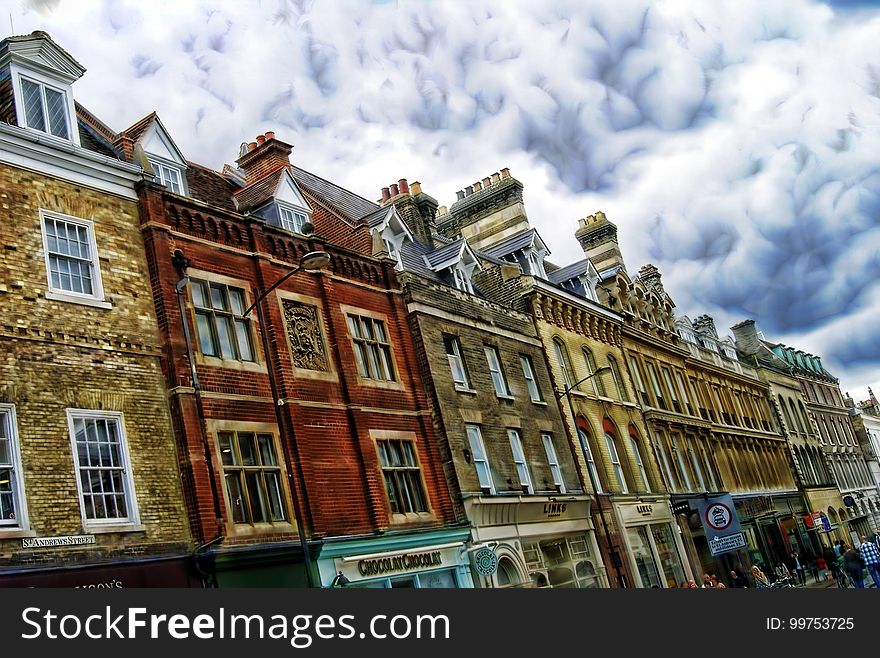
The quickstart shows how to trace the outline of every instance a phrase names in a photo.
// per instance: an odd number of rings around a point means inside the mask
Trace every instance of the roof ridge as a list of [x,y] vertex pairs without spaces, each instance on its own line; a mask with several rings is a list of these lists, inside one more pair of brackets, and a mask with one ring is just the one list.
[[[368,203],[375,205],[377,209],[383,207],[375,202],[370,200],[363,196],[325,178],[309,170],[303,168],[296,165],[290,164],[289,166],[321,180],[326,183],[346,192]],[[356,219],[360,219],[367,215],[363,215]],[[372,213],[376,209],[369,211]]]

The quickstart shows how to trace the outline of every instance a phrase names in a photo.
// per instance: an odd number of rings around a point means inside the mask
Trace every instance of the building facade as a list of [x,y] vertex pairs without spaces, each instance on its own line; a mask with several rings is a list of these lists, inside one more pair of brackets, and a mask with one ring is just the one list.
[[[868,390],[869,398],[857,404],[847,395],[845,401],[849,405],[854,429],[859,442],[875,488],[880,489],[880,403],[869,386]],[[868,508],[870,517],[870,523],[875,532],[880,528],[880,508],[869,499]]]
[[42,31],[0,41],[0,92],[3,115],[0,125],[0,230],[5,276],[0,288],[3,321],[0,325],[0,586],[130,587],[199,585],[199,573],[191,569],[192,539],[187,519],[161,365],[161,346],[141,239],[135,186],[141,178],[141,168],[124,162],[95,127],[101,123],[74,100],[73,88],[85,69]]

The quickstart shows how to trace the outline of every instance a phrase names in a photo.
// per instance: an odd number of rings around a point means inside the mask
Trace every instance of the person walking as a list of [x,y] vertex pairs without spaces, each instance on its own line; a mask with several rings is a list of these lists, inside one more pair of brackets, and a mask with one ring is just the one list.
[[863,574],[864,566],[864,562],[858,551],[855,548],[844,545],[842,547],[844,551],[842,556],[843,568],[845,572],[853,583],[856,588],[864,588],[864,578]]
[[801,562],[799,554],[795,551],[793,551],[790,556],[790,567],[794,574],[798,583],[802,586],[806,586],[806,577],[805,568],[802,562]]
[[757,565],[753,565],[751,569],[751,574],[755,582],[755,586],[758,588],[765,588],[771,586],[768,577],[764,573]]
[[876,588],[880,588],[880,550],[875,542],[868,540],[866,536],[862,536],[859,551],[860,557],[864,562]]
[[745,575],[743,574],[742,569],[739,565],[730,573],[734,589],[735,588],[748,588],[748,581]]

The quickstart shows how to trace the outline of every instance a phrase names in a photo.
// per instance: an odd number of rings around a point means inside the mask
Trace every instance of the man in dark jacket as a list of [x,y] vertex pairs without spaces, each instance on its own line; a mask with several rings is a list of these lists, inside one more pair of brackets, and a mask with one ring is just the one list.
[[856,588],[864,588],[864,575],[863,577],[864,562],[858,551],[852,547],[844,545],[841,549],[844,549],[842,560],[844,569]]

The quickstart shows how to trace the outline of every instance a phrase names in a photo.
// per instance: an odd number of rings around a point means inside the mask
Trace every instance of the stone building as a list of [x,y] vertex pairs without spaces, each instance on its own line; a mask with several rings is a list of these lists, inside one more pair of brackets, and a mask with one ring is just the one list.
[[403,180],[383,190],[383,207],[372,224],[375,247],[392,259],[404,290],[424,381],[434,403],[434,417],[447,476],[462,514],[473,527],[469,551],[476,558],[480,549],[490,549],[498,558],[497,572],[485,576],[474,570],[475,584],[486,587],[607,587],[607,576],[597,547],[591,514],[592,497],[583,484],[545,360],[542,342],[529,313],[502,302],[497,290],[480,282],[492,278],[490,271],[504,266],[499,260],[469,245],[480,241],[480,235],[444,237],[436,233],[437,202],[421,190],[421,185]]
[[593,494],[596,501],[591,510],[593,524],[605,561],[609,584],[616,587],[676,587],[684,580],[683,554],[666,493],[649,444],[647,432],[625,364],[622,339],[623,319],[616,311],[600,303],[595,288],[601,275],[589,258],[562,268],[549,261],[549,249],[528,220],[523,199],[523,184],[504,170],[460,191],[456,203],[436,217],[437,232],[447,239],[467,238],[468,244],[497,262],[474,276],[476,284],[491,298],[531,318],[551,376],[553,398],[558,400],[585,489]]
[[407,309],[390,260],[371,258],[370,218],[380,207],[289,162],[292,148],[269,132],[240,147],[237,161],[219,173],[186,160],[155,113],[114,136],[117,146],[155,175],[138,187],[143,235],[164,352],[173,419],[183,454],[183,477],[194,529],[203,546],[198,563],[222,586],[267,586],[468,587],[472,583],[464,549],[469,529],[457,520],[441,465],[428,402],[408,324]]
[[142,176],[141,167],[126,163],[103,134],[101,123],[74,99],[74,88],[85,69],[42,31],[0,41],[0,239],[4,276],[0,286],[0,565],[0,585],[113,587],[198,585],[197,574],[187,569],[192,543],[180,481],[177,456],[161,366],[161,347],[141,236],[135,186]]
[[[880,489],[880,403],[869,386],[868,390],[869,398],[857,404],[847,395],[845,402],[849,405],[854,429],[859,442],[875,488]],[[868,508],[870,518],[869,522],[876,532],[880,527],[880,510],[875,501],[868,500]]]

